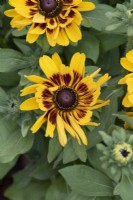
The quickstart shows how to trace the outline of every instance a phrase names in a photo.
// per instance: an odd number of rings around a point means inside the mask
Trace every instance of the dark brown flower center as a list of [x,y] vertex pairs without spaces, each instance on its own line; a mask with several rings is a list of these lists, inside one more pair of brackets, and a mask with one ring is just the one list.
[[78,97],[76,91],[71,88],[67,87],[62,87],[60,88],[56,91],[54,95],[54,99],[53,99],[55,103],[55,104],[57,107],[58,108],[61,110],[68,111],[69,109],[69,111],[76,107],[76,106],[78,102]]
[[62,0],[39,0],[39,5],[38,3],[39,8],[39,12],[43,15],[49,18],[51,17],[55,17],[55,16],[59,15],[59,14],[62,9],[63,5]]
[[125,149],[123,149],[119,152],[121,152],[122,156],[126,158],[126,156],[127,158],[130,152]]

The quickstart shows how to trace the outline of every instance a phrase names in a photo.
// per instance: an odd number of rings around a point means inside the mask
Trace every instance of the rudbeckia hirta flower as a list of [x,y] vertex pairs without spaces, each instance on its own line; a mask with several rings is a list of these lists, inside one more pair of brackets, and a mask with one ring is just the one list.
[[122,164],[127,164],[133,157],[133,150],[131,144],[125,143],[121,143],[123,144],[119,144],[115,145],[114,150],[113,148],[114,158],[115,160]]
[[81,39],[82,36],[79,27],[80,23],[81,25],[82,17],[79,11],[88,11],[92,10],[96,7],[93,3],[89,2],[82,2],[82,0],[9,0],[9,4],[14,7],[14,9],[6,10],[5,15],[9,17],[13,17],[11,24],[12,28],[16,28],[20,30],[24,28],[25,26],[30,25],[30,27],[27,34],[26,40],[30,43],[32,43],[36,41],[40,35],[46,34],[47,39],[49,43],[51,46],[55,46],[57,44],[65,46],[69,45],[69,41],[76,42]]
[[20,105],[20,109],[25,111],[38,109],[44,112],[37,120],[31,129],[33,133],[36,133],[41,126],[47,121],[45,136],[53,138],[55,129],[56,127],[60,143],[63,147],[67,142],[66,130],[72,137],[77,139],[78,142],[87,145],[87,139],[85,134],[81,127],[81,126],[85,125],[89,125],[96,126],[100,124],[91,121],[93,110],[97,109],[108,104],[109,104],[109,100],[105,101],[99,99],[101,86],[103,84],[111,78],[106,74],[100,78],[96,82],[92,79],[101,70],[99,69],[92,74],[88,76],[84,77],[85,59],[85,54],[75,53],[70,62],[70,66],[68,67],[63,64],[58,54],[56,52],[51,58],[45,55],[39,59],[40,67],[48,79],[44,78],[34,75],[26,76],[26,78],[35,84],[27,87],[22,90],[21,96],[23,96],[34,93],[34,97],[32,97],[26,100]]
[[132,72],[132,73],[130,73],[123,77],[119,82],[119,84],[126,84],[127,86],[127,91],[125,96],[122,102],[122,104],[126,107],[133,107],[133,55],[133,50],[129,51],[126,55],[126,57],[120,59],[122,60],[120,62],[123,67],[130,72]]
[[100,134],[104,142],[104,143],[97,144],[97,148],[100,152],[100,159],[102,163],[101,164],[105,171],[106,173],[107,171],[107,174],[109,169],[112,175],[113,175],[115,180],[118,181],[120,180],[123,173],[129,174],[133,174],[133,136],[131,131],[127,130],[117,126],[112,126],[109,130],[109,132],[107,133],[103,131],[100,131]]

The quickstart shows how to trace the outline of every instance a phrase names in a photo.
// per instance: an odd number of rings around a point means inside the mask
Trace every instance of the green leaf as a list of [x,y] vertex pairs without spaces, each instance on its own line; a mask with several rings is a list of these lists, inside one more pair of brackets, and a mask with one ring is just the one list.
[[14,160],[8,163],[0,163],[0,179],[1,179],[13,168],[16,163],[17,159],[14,159]]
[[16,72],[8,72],[4,73],[0,73],[0,86],[7,86],[11,87],[12,86],[16,86],[19,82],[20,78]]
[[133,128],[133,121],[126,113],[122,111],[122,112],[117,113],[113,114],[113,115],[117,117],[123,121],[130,125],[131,128]]
[[19,39],[18,38],[13,40],[16,46],[21,50],[24,55],[31,55],[29,54],[33,53],[32,46],[29,46],[26,42],[25,40]]
[[32,146],[33,142],[33,138],[35,138],[31,135],[33,134],[29,134],[28,136],[24,138],[22,137],[20,129],[17,126],[13,121],[8,121],[8,124],[7,122],[4,118],[0,117],[0,162],[5,163],[12,161],[17,155],[22,154],[28,151]]
[[95,170],[90,167],[83,165],[77,165],[73,166],[67,167],[58,171],[61,173],[61,174],[65,179],[68,185],[70,185],[71,189],[75,192],[81,195],[84,195],[89,197],[92,196],[113,196],[113,185],[111,180],[99,171]]
[[24,56],[19,52],[15,50],[11,49],[0,49],[0,72],[9,72],[24,68],[27,64],[28,63]]
[[105,34],[101,34],[98,36],[100,40],[100,47],[103,53],[104,53],[121,45],[125,43],[127,39],[128,38],[124,35],[112,34],[107,34],[103,33]]
[[66,185],[64,181],[60,176],[58,179],[56,179],[48,189],[48,191],[47,191],[45,200],[60,200],[65,199],[67,193],[67,189]]
[[0,87],[0,104],[5,102],[8,98],[8,96],[4,90]]
[[62,148],[59,142],[58,137],[55,137],[49,140],[48,156],[47,154],[48,160],[49,164],[50,163],[58,156],[62,149]]
[[75,192],[71,192],[65,200],[114,200],[114,198],[112,197],[88,197],[74,193]]
[[85,145],[81,144],[80,146],[78,143],[75,139],[72,139],[73,149],[74,147],[75,153],[79,159],[83,162],[85,162],[87,158],[87,154]]
[[52,178],[52,176],[53,176],[55,172],[50,164],[44,162],[47,162],[43,159],[40,160],[37,160],[35,164],[33,165],[31,165],[31,169],[29,169],[30,173],[29,171],[29,176],[39,180],[46,180]]
[[16,185],[18,184],[13,184],[6,190],[5,195],[5,196],[11,200],[38,200],[45,199],[45,197],[46,191],[48,187],[48,183],[44,181],[39,182],[41,181],[32,180],[26,187],[20,188]]
[[97,6],[96,4],[96,9],[92,10],[94,11],[83,13],[83,15],[87,16],[90,22],[92,28],[97,29],[95,30],[102,31],[105,27],[106,23],[108,22],[108,17],[107,19],[106,13],[109,11],[114,11],[114,10],[111,6],[103,4],[98,4]]
[[132,200],[133,198],[133,176],[127,176],[123,175],[120,183],[118,183],[114,191],[115,196],[116,195],[120,195],[122,199],[123,200]]
[[85,53],[87,58],[89,58],[95,62],[95,64],[97,60],[99,55],[99,42],[95,36],[88,33],[88,31],[85,32],[85,30],[82,35],[83,39],[80,41],[79,42],[77,46],[77,47],[74,48],[78,49],[78,52],[83,53],[83,52]]
[[23,36],[27,34],[27,29],[25,28],[21,30],[20,31],[16,29],[13,29],[12,31],[12,35],[16,37],[18,37]]
[[47,52],[49,50],[50,46],[47,39],[45,35],[42,35],[42,37],[41,35],[37,41],[37,44],[45,51],[43,52]]
[[[70,60],[70,56],[72,56],[76,51],[77,53],[77,48],[79,53],[85,53],[87,58],[88,58],[95,62],[95,64],[99,56],[99,40],[93,35],[88,33],[90,32],[86,31],[82,31],[82,35],[83,39],[80,41],[79,41],[77,46],[73,46],[69,45],[68,47],[68,51],[63,52],[66,53],[66,56],[69,57],[69,61]],[[68,53],[69,50],[69,55]]]
[[67,196],[68,197],[64,199],[66,200],[92,200],[90,198],[88,199],[88,197],[81,195],[78,194],[74,192],[72,192]]
[[63,153],[63,162],[64,164],[77,160],[78,158],[75,152],[74,148],[72,144],[72,143],[71,139],[70,142],[69,140],[64,148]]
[[101,59],[99,59],[98,65],[101,66],[101,67],[103,71],[103,73],[108,73],[112,76],[116,76],[121,75],[122,69],[121,65],[120,64],[120,51],[118,47],[113,49],[112,49],[106,52]]

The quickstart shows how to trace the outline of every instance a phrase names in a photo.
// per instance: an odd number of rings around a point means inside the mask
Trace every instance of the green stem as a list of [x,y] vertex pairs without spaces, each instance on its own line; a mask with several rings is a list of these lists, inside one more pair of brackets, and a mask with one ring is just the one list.
[[133,49],[133,36],[129,36],[127,40],[126,53],[131,50]]

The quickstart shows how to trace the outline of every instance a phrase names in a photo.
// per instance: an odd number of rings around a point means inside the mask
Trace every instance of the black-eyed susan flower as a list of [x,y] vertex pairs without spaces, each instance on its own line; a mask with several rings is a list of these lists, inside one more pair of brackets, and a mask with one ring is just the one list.
[[123,67],[130,72],[132,72],[132,73],[130,73],[123,77],[119,82],[119,84],[126,84],[127,86],[127,91],[125,96],[122,102],[122,104],[126,107],[133,107],[133,55],[133,50],[129,51],[126,55],[126,57],[122,58],[121,58],[120,62]]
[[100,134],[105,144],[98,144],[97,147],[99,151],[100,149],[101,155],[100,159],[102,162],[102,167],[106,170],[110,169],[111,173],[116,176],[115,177],[118,181],[121,177],[122,173],[129,174],[133,173],[133,169],[132,171],[133,165],[133,135],[129,133],[131,133],[131,132],[119,127],[115,126],[111,128],[108,133],[104,132],[105,131],[100,131]]
[[20,105],[20,109],[25,111],[32,110],[41,109],[44,113],[38,119],[32,127],[31,129],[33,133],[36,133],[41,126],[47,121],[45,136],[54,137],[54,131],[56,127],[60,143],[64,147],[67,141],[66,131],[73,137],[78,140],[79,144],[83,143],[83,144],[87,145],[87,139],[84,132],[81,127],[83,125],[88,125],[97,126],[98,124],[91,121],[93,110],[97,109],[108,104],[109,104],[109,100],[105,101],[99,99],[101,86],[103,84],[111,78],[106,74],[100,78],[95,82],[92,78],[101,70],[99,69],[89,76],[84,77],[85,62],[85,54],[75,53],[70,62],[70,66],[66,67],[62,62],[58,54],[55,53],[51,58],[45,55],[39,59],[40,67],[48,79],[33,75],[26,76],[27,79],[35,83],[35,84],[27,87],[22,90],[21,96],[34,93],[34,97],[29,98]]
[[88,11],[92,10],[96,7],[93,3],[89,2],[82,2],[82,0],[17,0],[19,1],[13,0],[9,0],[9,4],[14,7],[14,9],[6,10],[5,15],[9,17],[13,17],[11,24],[12,28],[16,28],[19,30],[23,29],[26,26],[30,25],[26,38],[27,42],[32,43],[36,41],[40,35],[46,34],[47,39],[49,43],[51,46],[55,46],[57,44],[64,46],[65,46],[69,45],[69,41],[76,42],[82,38],[81,31],[80,32],[79,25],[80,25],[82,20],[82,16],[79,11]]
[[133,150],[131,144],[125,143],[125,142],[121,144],[116,144],[113,150],[114,157],[114,161],[115,160],[122,164],[127,164],[133,157]]

